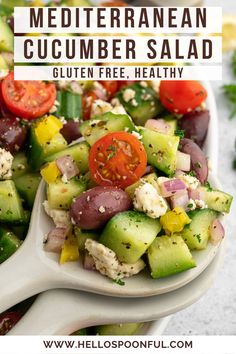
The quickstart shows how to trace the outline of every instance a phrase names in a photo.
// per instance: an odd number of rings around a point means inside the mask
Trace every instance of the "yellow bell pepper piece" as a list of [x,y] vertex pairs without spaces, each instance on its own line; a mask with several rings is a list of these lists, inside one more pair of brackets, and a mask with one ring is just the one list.
[[63,124],[59,119],[52,115],[49,116],[44,118],[40,121],[35,129],[35,133],[39,143],[43,145],[49,142],[55,135],[59,133],[59,132],[63,126]]
[[30,1],[28,6],[33,7],[44,7],[45,5],[45,3],[41,0],[34,0]]
[[191,220],[186,213],[183,208],[179,207],[177,207],[172,210],[168,212],[160,218],[160,222],[166,233],[169,234],[182,231],[185,225],[190,224]]
[[58,177],[62,174],[61,173],[56,164],[56,162],[52,162],[46,165],[46,166],[42,168],[40,172],[43,178],[48,184],[51,183],[55,182],[57,178]]
[[63,263],[77,261],[79,258],[79,252],[77,240],[75,236],[71,234],[70,234],[64,243],[64,245],[63,245],[60,257],[60,264],[65,264]]

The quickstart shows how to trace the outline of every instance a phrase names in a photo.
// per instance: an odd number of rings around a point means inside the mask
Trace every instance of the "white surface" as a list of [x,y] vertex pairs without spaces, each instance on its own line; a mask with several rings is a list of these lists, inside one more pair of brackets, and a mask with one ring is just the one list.
[[[167,316],[186,307],[198,300],[210,287],[219,269],[224,253],[224,243],[222,243],[222,247],[214,260],[204,272],[199,277],[189,284],[173,292],[153,297],[149,297],[144,299],[139,298],[127,299],[122,298],[120,299],[91,294],[80,292],[58,289],[45,292],[39,296],[23,318],[18,323],[9,334],[12,335],[50,335],[57,334],[66,335],[72,333],[78,329],[94,325],[127,322],[142,322]],[[159,333],[161,334],[166,323],[167,318],[165,322],[161,321],[147,325],[149,331],[148,334]]]
[[[191,334],[202,335],[206,334],[211,335],[236,335],[236,252],[236,240],[235,236],[236,226],[236,171],[232,169],[232,161],[236,156],[235,152],[236,126],[236,117],[231,122],[228,118],[230,113],[228,103],[223,96],[221,86],[232,82],[236,83],[236,79],[233,80],[233,76],[230,67],[230,53],[224,57],[223,68],[223,82],[218,82],[214,83],[214,90],[216,99],[219,118],[219,152],[218,175],[223,185],[223,189],[234,195],[235,200],[233,202],[231,214],[227,219],[227,251],[224,263],[220,270],[214,285],[204,297],[198,302],[187,309],[173,316],[171,321],[164,334],[186,335]],[[224,13],[236,15],[236,4],[235,0],[229,0],[225,1],[217,0],[208,0],[204,2],[211,6],[222,6]]]

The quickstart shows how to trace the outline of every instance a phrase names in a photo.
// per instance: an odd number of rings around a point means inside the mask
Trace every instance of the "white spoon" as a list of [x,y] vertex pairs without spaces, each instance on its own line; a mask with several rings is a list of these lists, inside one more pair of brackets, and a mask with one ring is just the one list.
[[[197,277],[212,261],[219,247],[209,244],[206,250],[192,253],[197,263],[197,267],[179,274],[165,278],[156,280],[152,279],[147,270],[142,272],[138,275],[125,280],[125,286],[120,286],[98,272],[85,270],[79,262],[71,262],[61,266],[58,261],[58,255],[45,252],[43,248],[43,238],[53,227],[52,222],[49,217],[45,214],[42,204],[45,199],[45,184],[41,181],[37,194],[32,215],[28,234],[23,244],[16,253],[0,266],[1,291],[0,292],[0,313],[21,301],[33,295],[48,289],[57,288],[68,288],[87,291],[100,294],[123,297],[143,297],[162,294],[175,290],[185,285]],[[216,180],[213,185],[217,186]]]
[[[223,258],[225,247],[224,242],[218,255],[205,271],[191,283],[181,288],[170,293],[143,299],[126,299],[108,298],[103,296],[68,290],[51,290],[39,295],[34,303],[25,315],[9,333],[11,335],[67,335],[81,328],[91,326],[104,324],[132,322],[143,322],[158,319],[179,311],[197,301],[210,287],[219,270]],[[149,334],[160,334],[164,324],[160,319],[157,323],[147,324],[144,328],[144,333]]]

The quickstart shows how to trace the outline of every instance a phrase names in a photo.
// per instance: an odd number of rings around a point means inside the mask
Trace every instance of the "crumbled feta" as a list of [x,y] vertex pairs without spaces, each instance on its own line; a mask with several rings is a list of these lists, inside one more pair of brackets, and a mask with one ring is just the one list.
[[106,102],[100,99],[98,99],[93,102],[91,110],[91,117],[98,116],[103,114],[112,110],[112,105],[108,102]]
[[123,98],[125,102],[128,102],[135,98],[135,93],[136,95],[135,91],[129,88],[128,88],[124,91],[123,96]]
[[150,84],[153,89],[156,93],[159,93],[161,80],[156,80],[158,81],[151,81]]
[[192,210],[191,211],[195,210],[197,206],[196,205],[195,201],[193,199],[189,199],[189,202],[187,206],[188,210]]
[[51,209],[47,200],[46,199],[43,203],[44,208],[47,215],[52,218],[53,221],[57,228],[58,227],[70,227],[71,225],[70,216],[68,211],[56,209]]
[[56,112],[57,110],[57,108],[54,102],[54,105],[50,108],[49,113],[51,114]]
[[63,174],[61,178],[62,182],[64,183],[68,183],[68,179],[66,175],[67,174]]
[[127,114],[127,113],[123,106],[122,105],[118,105],[114,107],[113,107],[111,111],[113,114]]
[[114,251],[95,241],[91,239],[87,239],[85,243],[85,249],[87,249],[89,253],[92,257],[94,261],[96,269],[102,274],[110,278],[115,279],[119,279],[131,276],[138,273],[145,267],[145,263],[140,258],[136,263],[132,264],[123,263],[119,261]]
[[140,87],[141,86],[144,88],[148,87],[148,85],[146,81],[141,81],[140,83]]
[[135,209],[145,212],[149,217],[153,218],[157,218],[163,215],[167,212],[168,208],[168,207],[167,203],[163,197],[159,195],[156,189],[149,183],[145,183],[140,186],[141,187],[136,188],[133,201]]
[[189,200],[188,209],[191,210],[200,209],[204,209],[208,208],[207,203],[206,205],[205,201],[196,199],[196,200],[191,199]]
[[131,100],[131,104],[133,107],[137,107],[138,106],[138,102],[134,99]]
[[10,152],[9,152],[4,149],[0,148],[0,179],[7,179],[11,177],[12,175],[12,171],[11,169],[13,161],[13,157]]
[[99,209],[98,209],[100,213],[104,213],[106,211],[104,206],[100,206]]
[[200,209],[204,209],[208,208],[208,205],[204,202],[206,201],[196,199],[195,201],[196,207]]
[[187,187],[192,189],[196,189],[200,186],[200,182],[199,181],[196,177],[188,175],[189,174],[183,174],[178,177],[183,180],[187,186]]
[[132,132],[131,134],[134,136],[139,140],[143,139],[142,138],[142,135],[137,132],[133,131]]

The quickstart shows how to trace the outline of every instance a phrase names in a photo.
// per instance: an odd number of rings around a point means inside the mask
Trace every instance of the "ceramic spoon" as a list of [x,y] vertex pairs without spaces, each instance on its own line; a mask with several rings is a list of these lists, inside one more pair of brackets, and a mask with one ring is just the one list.
[[[170,293],[143,299],[124,299],[110,298],[109,300],[104,296],[69,290],[56,289],[48,291],[38,296],[35,302],[25,315],[11,331],[9,335],[67,335],[81,328],[97,325],[114,323],[131,322],[143,322],[167,316],[180,310],[190,305],[198,300],[210,287],[219,270],[224,252],[225,246],[222,244],[221,250],[206,270],[190,284],[183,287]],[[148,334],[157,334],[156,330],[160,331],[160,326],[163,326],[163,321],[155,323],[149,324]]]
[[[161,279],[155,280],[151,278],[147,270],[142,272],[138,275],[130,278],[125,281],[125,286],[120,286],[98,272],[85,270],[79,262],[69,262],[62,266],[58,263],[58,255],[45,252],[43,248],[43,238],[53,227],[52,222],[49,217],[45,214],[42,204],[45,199],[45,184],[41,181],[37,194],[32,215],[28,234],[23,244],[16,253],[0,266],[1,291],[0,292],[0,313],[17,303],[33,295],[52,288],[68,288],[87,291],[107,295],[123,297],[143,297],[162,294],[172,291],[183,286],[197,277],[210,263],[213,259],[219,247],[209,244],[206,250],[199,252],[192,252],[197,263],[197,267],[177,275]],[[216,180],[213,185],[217,186]]]

